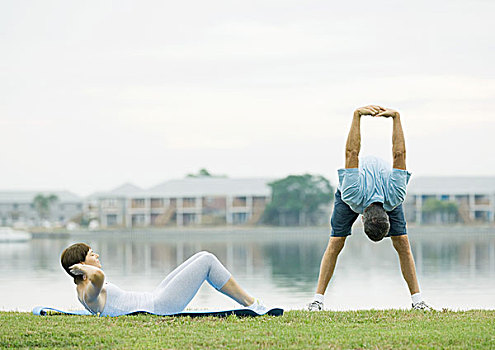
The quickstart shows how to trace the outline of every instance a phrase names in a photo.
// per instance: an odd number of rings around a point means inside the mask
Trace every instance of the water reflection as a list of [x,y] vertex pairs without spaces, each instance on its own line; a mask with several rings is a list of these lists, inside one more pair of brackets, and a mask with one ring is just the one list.
[[[211,230],[200,231],[111,233],[75,236],[69,239],[35,239],[27,243],[0,243],[0,308],[6,310],[28,310],[39,303],[66,307],[79,307],[75,299],[74,285],[59,265],[60,252],[71,243],[85,241],[98,252],[108,279],[130,290],[149,290],[157,284],[174,268],[197,251],[207,250],[217,255],[245,288],[270,303],[292,308],[299,308],[312,297],[318,274],[320,260],[328,240],[328,232],[325,228],[300,230],[293,229],[217,231]],[[420,281],[427,299],[440,307],[461,308],[495,308],[495,233],[492,229],[481,233],[427,231],[411,230],[410,238]],[[401,276],[397,257],[388,239],[376,244],[367,240],[359,229],[348,239],[327,292],[327,307],[338,309],[408,307],[409,299],[406,286]],[[229,307],[233,305],[229,299],[205,287],[190,306],[197,307]]]

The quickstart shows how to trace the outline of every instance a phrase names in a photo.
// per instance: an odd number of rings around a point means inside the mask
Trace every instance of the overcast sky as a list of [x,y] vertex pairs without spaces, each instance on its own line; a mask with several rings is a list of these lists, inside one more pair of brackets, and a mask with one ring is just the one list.
[[[344,146],[354,108],[372,103],[391,107],[401,112],[408,151],[407,165],[414,175],[495,175],[495,32],[493,28],[494,1],[452,0],[426,1],[292,1],[288,0],[238,1],[38,1],[4,0],[0,4],[0,190],[29,189],[69,190],[81,195],[131,182],[144,188],[206,168],[212,173],[238,177],[278,177],[309,172],[326,176],[335,184],[336,170],[344,164]],[[362,125],[362,154],[375,154],[391,160],[391,120],[365,119]]]

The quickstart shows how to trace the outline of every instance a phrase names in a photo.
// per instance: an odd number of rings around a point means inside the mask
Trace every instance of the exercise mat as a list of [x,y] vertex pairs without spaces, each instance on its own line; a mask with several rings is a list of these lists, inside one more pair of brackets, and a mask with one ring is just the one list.
[[[197,317],[206,317],[210,316],[215,317],[224,317],[232,315],[243,317],[253,317],[265,315],[274,316],[282,316],[284,311],[282,308],[272,308],[263,314],[259,314],[249,309],[243,308],[245,309],[216,310],[188,310],[174,314],[162,315],[141,311],[136,311],[125,315],[150,314],[160,316],[173,316],[178,317],[182,316]],[[41,316],[66,315],[93,316],[88,310],[79,310],[67,311],[56,309],[55,308],[38,306],[33,309],[33,314]]]

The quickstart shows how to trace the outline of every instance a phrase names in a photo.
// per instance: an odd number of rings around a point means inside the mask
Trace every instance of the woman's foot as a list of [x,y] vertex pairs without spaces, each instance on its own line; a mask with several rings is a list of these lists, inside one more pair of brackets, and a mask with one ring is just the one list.
[[261,300],[257,299],[255,299],[254,303],[246,307],[249,309],[255,312],[260,315],[266,314],[269,310],[269,308],[265,306]]

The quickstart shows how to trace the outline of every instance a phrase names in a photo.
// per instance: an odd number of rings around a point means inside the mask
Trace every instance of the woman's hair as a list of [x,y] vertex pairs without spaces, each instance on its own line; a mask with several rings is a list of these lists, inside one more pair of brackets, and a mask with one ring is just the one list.
[[84,262],[88,253],[91,248],[87,244],[83,243],[77,243],[68,247],[62,252],[61,259],[61,264],[64,269],[70,276],[74,278],[74,283],[77,284],[83,280],[83,276],[79,275],[75,275],[71,273],[69,268],[73,265],[79,263]]
[[366,234],[372,241],[377,242],[381,240],[386,236],[389,231],[390,227],[389,219],[387,214],[383,207],[383,203],[375,202],[368,206],[365,210],[363,214],[364,220],[364,230]]

